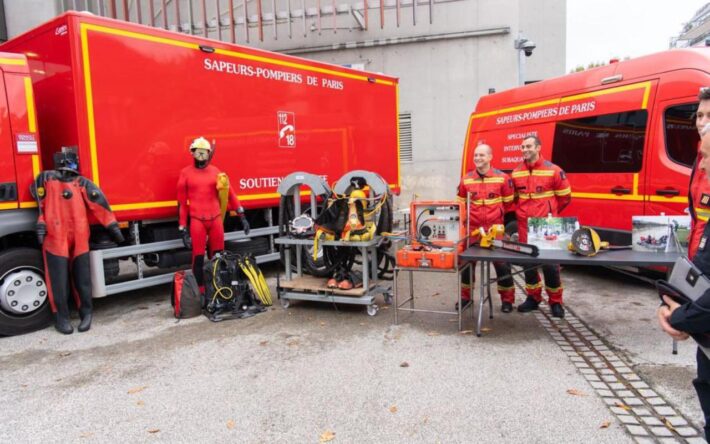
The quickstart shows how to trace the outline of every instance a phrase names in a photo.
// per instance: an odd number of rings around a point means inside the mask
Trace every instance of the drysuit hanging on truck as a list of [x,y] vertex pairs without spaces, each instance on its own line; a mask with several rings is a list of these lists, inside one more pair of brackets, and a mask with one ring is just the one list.
[[115,217],[102,191],[92,182],[78,173],[78,165],[76,153],[70,152],[62,152],[54,154],[55,170],[45,171],[38,175],[32,188],[38,202],[39,214],[36,230],[38,241],[42,246],[45,269],[45,278],[48,283],[50,305],[55,317],[55,328],[61,333],[70,334],[74,331],[69,319],[68,299],[71,286],[81,318],[78,328],[80,332],[86,331],[91,327],[92,313],[92,301],[89,254],[90,224],[89,220],[90,214],[108,230],[112,238],[119,244],[124,240]]
[[[180,173],[177,188],[177,198],[179,210],[179,228],[185,247],[192,250],[192,269],[201,292],[204,293],[204,259],[208,239],[210,258],[216,252],[224,250],[224,232],[223,219],[226,210],[237,211],[245,234],[249,233],[250,227],[244,214],[244,210],[233,190],[229,185],[226,175],[210,163],[214,153],[214,148],[205,138],[199,137],[190,144],[190,151],[194,159],[194,164],[184,168]],[[187,226],[188,214],[190,218],[189,232]]]

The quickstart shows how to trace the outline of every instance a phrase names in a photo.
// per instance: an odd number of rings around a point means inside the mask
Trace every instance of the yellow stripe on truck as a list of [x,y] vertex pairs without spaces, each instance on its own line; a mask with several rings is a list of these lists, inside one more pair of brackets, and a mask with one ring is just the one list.
[[23,59],[2,58],[0,58],[0,64],[11,65],[21,66],[25,66],[27,62]]
[[31,79],[29,76],[24,78],[25,95],[26,103],[28,124],[28,128],[29,132],[35,133],[37,131],[36,124],[36,119],[34,103],[32,83],[31,84]]
[[18,207],[18,203],[15,201],[16,202],[12,202],[0,203],[0,210],[16,209]]
[[[345,72],[332,69],[318,67],[295,62],[223,49],[216,47],[214,53],[252,61],[263,62],[275,65],[289,67],[299,69],[306,71],[315,72],[363,81],[371,81],[368,76]],[[160,37],[98,25],[83,23],[81,25],[82,31],[89,30],[158,43],[171,45],[196,50],[200,50],[200,45],[195,43],[190,43],[174,39]],[[375,78],[374,83],[392,86],[397,84],[393,81]]]

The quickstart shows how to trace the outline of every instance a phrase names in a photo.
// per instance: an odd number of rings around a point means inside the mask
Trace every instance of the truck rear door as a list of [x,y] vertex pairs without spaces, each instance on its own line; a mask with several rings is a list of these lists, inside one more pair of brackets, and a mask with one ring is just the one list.
[[17,189],[17,199],[20,208],[28,208],[35,207],[36,203],[30,193],[30,186],[40,169],[39,146],[32,84],[28,73],[22,72],[5,72],[3,74],[5,93],[3,97],[7,97],[7,110],[6,114],[9,118],[3,119],[2,126],[2,144],[8,144],[14,155],[14,164]]
[[2,60],[0,57],[0,71],[3,75],[0,78],[0,210],[16,209],[19,207],[18,198],[18,186],[16,172],[16,152],[13,146],[11,135],[7,97],[4,72],[2,65]]

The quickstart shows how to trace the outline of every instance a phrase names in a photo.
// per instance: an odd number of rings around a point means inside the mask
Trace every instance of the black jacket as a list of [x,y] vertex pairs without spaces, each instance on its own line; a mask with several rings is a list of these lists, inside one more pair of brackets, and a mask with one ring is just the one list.
[[[710,289],[694,302],[684,303],[674,311],[670,319],[670,323],[673,328],[691,334],[697,334],[710,333]],[[705,228],[699,243],[698,251],[692,261],[705,275],[710,275],[710,223]]]

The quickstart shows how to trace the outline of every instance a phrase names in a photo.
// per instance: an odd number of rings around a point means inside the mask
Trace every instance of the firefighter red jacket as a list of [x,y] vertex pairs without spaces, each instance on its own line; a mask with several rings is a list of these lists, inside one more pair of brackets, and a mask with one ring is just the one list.
[[547,217],[548,215],[557,216],[560,209],[567,205],[571,199],[571,188],[563,169],[541,157],[531,166],[524,162],[516,167],[511,174],[514,185],[517,201],[516,215],[519,220],[527,221],[527,217]]
[[692,259],[696,253],[704,230],[710,216],[710,183],[706,173],[698,168],[700,160],[700,152],[693,167],[691,174],[688,199],[689,201],[689,212],[692,220],[691,231],[689,238],[689,247],[688,256]]
[[466,203],[467,193],[470,193],[470,209],[469,217],[471,230],[481,227],[488,229],[495,224],[503,224],[505,213],[513,210],[514,193],[512,181],[508,175],[499,170],[491,168],[483,176],[475,170],[469,172],[462,178],[458,188],[458,200]]

